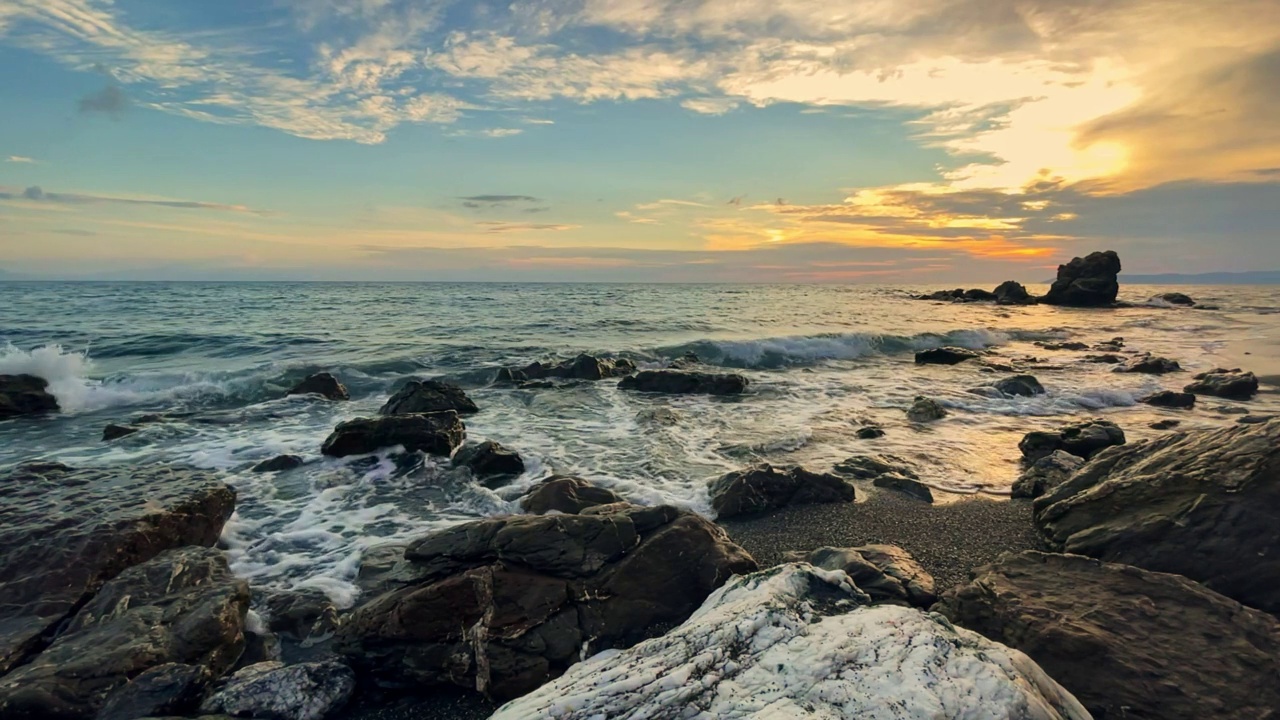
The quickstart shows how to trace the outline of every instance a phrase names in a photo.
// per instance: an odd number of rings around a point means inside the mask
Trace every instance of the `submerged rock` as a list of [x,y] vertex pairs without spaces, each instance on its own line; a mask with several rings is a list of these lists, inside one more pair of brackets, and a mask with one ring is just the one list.
[[700,358],[693,352],[686,352],[686,353],[668,363],[668,369],[685,370],[698,366],[701,362]]
[[1036,300],[1032,298],[1025,287],[1020,283],[1013,281],[1006,281],[995,289],[994,294],[997,304],[1002,305],[1027,305],[1034,304]]
[[1023,471],[1012,487],[1011,496],[1015,498],[1036,498],[1064,482],[1086,464],[1084,459],[1063,450],[1055,450],[1050,454],[1035,461]]
[[1030,375],[1018,375],[1004,378],[994,383],[993,387],[1005,396],[1031,397],[1047,393],[1045,389],[1038,379]]
[[1196,395],[1189,393],[1180,393],[1172,391],[1161,391],[1140,399],[1139,402],[1156,407],[1175,409],[1192,409],[1196,403]]
[[762,464],[748,469],[727,474],[711,483],[709,489],[711,504],[720,519],[762,513],[790,505],[852,502],[855,498],[855,488],[836,475],[814,473],[799,467],[775,468],[768,464]]
[[465,426],[453,410],[439,412],[354,419],[339,424],[325,441],[321,450],[324,455],[338,457],[371,453],[381,449],[402,446],[408,451],[448,457],[461,445],[466,435]]
[[520,507],[527,512],[539,515],[554,512],[577,514],[590,507],[613,504],[624,501],[622,497],[605,488],[597,487],[587,480],[568,476],[554,476],[533,487],[522,496],[519,501]]
[[306,463],[301,456],[288,454],[284,454],[259,462],[252,467],[251,471],[257,473],[280,472],[291,470],[302,466]]
[[518,453],[492,440],[476,444],[467,444],[458,449],[451,460],[455,467],[467,467],[477,479],[488,480],[516,477],[525,471],[524,461]]
[[854,548],[822,547],[807,553],[797,552],[784,554],[784,562],[806,562],[828,571],[841,571],[848,575],[859,590],[866,592],[874,603],[891,603],[927,609],[937,601],[934,580],[907,550],[891,545],[867,545]]
[[201,708],[203,713],[224,713],[237,717],[269,718],[273,720],[323,720],[348,702],[355,689],[355,676],[351,669],[340,661],[331,659],[287,666],[279,662],[263,662],[243,668],[230,677],[218,691],[204,702]]
[[628,646],[686,619],[713,590],[734,574],[755,571],[755,562],[717,526],[696,514],[671,507],[645,507],[619,504],[590,509],[579,515],[506,516],[465,523],[417,541],[406,550],[397,587],[360,606],[343,626],[343,650],[360,671],[378,682],[416,685],[455,684],[503,699],[521,695],[560,675],[572,664],[603,649]]
[[1188,307],[1196,305],[1196,301],[1187,295],[1182,293],[1175,292],[1171,292],[1155,296],[1153,300],[1160,300],[1167,303],[1175,305]]
[[1198,395],[1207,395],[1238,400],[1248,400],[1258,393],[1259,381],[1253,372],[1243,372],[1238,369],[1216,369],[1195,376],[1195,382],[1183,388],[1186,392]]
[[349,400],[350,398],[347,388],[331,374],[327,372],[321,372],[308,377],[288,391],[286,395],[313,394],[320,395],[330,400],[339,401]]
[[658,370],[654,371],[643,371],[623,379],[619,384],[619,389],[656,393],[679,394],[737,395],[745,392],[749,384],[747,378],[738,374],[716,374],[676,370]]
[[945,347],[921,351],[915,354],[915,363],[920,364],[931,364],[954,365],[981,357],[979,353],[967,349],[950,347]]
[[1102,563],[1082,556],[1027,552],[1003,555],[995,564],[977,570],[972,583],[947,591],[937,609],[956,623],[1023,651],[1081,701],[1098,718],[1158,718],[1162,720],[1200,720],[1204,718],[1273,718],[1280,702],[1280,624],[1270,615],[1244,607],[1181,576],[1143,571],[1126,565]]
[[1057,431],[1037,431],[1029,433],[1018,443],[1025,462],[1032,463],[1059,450],[1087,459],[1090,459],[1106,448],[1125,444],[1126,438],[1122,429],[1112,422],[1103,420],[1092,420],[1067,426]]
[[1124,373],[1165,374],[1175,372],[1179,372],[1183,369],[1177,361],[1162,357],[1148,355],[1130,359],[1115,368],[1113,372]]
[[379,410],[380,415],[398,415],[430,413],[452,410],[461,415],[477,413],[479,409],[463,389],[455,385],[434,380],[410,380],[395,393]]
[[939,420],[947,416],[947,411],[936,401],[926,397],[916,397],[911,407],[906,410],[907,417],[911,422],[920,423],[926,423]]
[[0,420],[19,416],[58,412],[60,408],[55,397],[47,392],[48,382],[42,378],[27,374],[18,375],[0,375]]
[[206,690],[212,681],[210,670],[202,665],[191,665],[179,663],[167,663],[152,668],[142,673],[112,693],[94,720],[135,720],[146,717],[194,714]]
[[885,431],[881,428],[877,426],[866,426],[858,429],[855,434],[857,438],[865,440],[877,439],[885,436]]
[[1280,542],[1280,420],[1262,424],[1175,433],[1115,450],[1094,461],[1036,502],[1035,524],[1053,548],[1156,571],[1181,574],[1245,604],[1271,612],[1280,612],[1280,563],[1272,557]]
[[1120,259],[1114,251],[1092,253],[1084,258],[1074,258],[1070,263],[1059,266],[1057,277],[1048,293],[1041,301],[1047,304],[1064,306],[1083,307],[1109,306],[1116,301],[1119,290],[1118,275],[1122,269]]
[[842,573],[818,570],[806,565],[787,565],[733,580],[709,597],[695,615],[670,632],[621,652],[603,653],[574,666],[561,679],[500,708],[491,720],[593,720],[597,718],[933,718],[982,718],[992,720],[1087,720],[1087,712],[1026,656],[918,610],[888,605],[868,607],[869,598]]
[[536,362],[519,369],[504,368],[499,371],[495,381],[501,383],[517,383],[530,380],[539,380],[552,378],[576,380],[598,380],[629,375],[636,370],[634,363],[625,359],[604,359],[585,354],[581,354],[573,359],[554,364],[545,364]]
[[1168,430],[1176,428],[1181,425],[1181,421],[1174,419],[1165,419],[1150,424],[1149,427],[1155,430]]
[[102,435],[102,441],[107,442],[134,434],[140,431],[141,428],[116,424],[112,423],[105,426]]
[[1111,353],[1106,354],[1088,355],[1082,359],[1086,362],[1101,364],[1120,364],[1125,362],[1125,357]]

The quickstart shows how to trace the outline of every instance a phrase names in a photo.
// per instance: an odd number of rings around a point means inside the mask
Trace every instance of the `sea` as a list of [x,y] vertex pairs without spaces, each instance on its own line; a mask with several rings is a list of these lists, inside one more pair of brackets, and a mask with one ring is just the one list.
[[[366,548],[412,538],[478,517],[519,511],[514,499],[551,474],[579,475],[641,504],[671,503],[711,515],[708,481],[760,461],[824,471],[853,454],[893,454],[914,463],[944,503],[978,494],[1003,502],[1020,469],[1019,440],[1025,433],[1095,417],[1115,420],[1133,441],[1158,435],[1151,423],[1176,418],[1186,428],[1232,424],[1245,414],[1280,414],[1280,395],[1271,387],[1248,403],[1203,398],[1195,411],[1159,410],[1137,400],[1160,389],[1182,389],[1192,374],[1224,364],[1233,347],[1275,347],[1280,337],[1280,289],[1242,286],[1178,287],[1212,309],[1175,307],[1151,297],[1173,288],[1127,285],[1121,295],[1133,308],[1097,310],[940,303],[911,298],[937,288],[810,285],[728,285],[0,282],[0,374],[31,373],[47,379],[64,412],[46,417],[0,421],[0,470],[32,460],[56,460],[77,467],[178,465],[218,471],[238,492],[238,508],[221,538],[237,573],[259,587],[321,590],[345,608],[360,600],[354,580]],[[442,458],[406,457],[393,451],[337,461],[320,456],[320,444],[339,421],[374,414],[398,385],[411,378],[440,378],[463,386],[482,411],[465,419],[470,440],[494,439],[522,454],[528,471],[506,487],[487,488]],[[743,373],[752,384],[740,397],[662,396],[620,391],[615,380],[526,389],[492,384],[497,369],[582,354],[629,358],[643,368],[659,368],[692,351],[710,371]],[[1091,346],[1122,337],[1126,352],[1148,352],[1178,360],[1186,371],[1163,376],[1115,373],[1111,365],[1086,362],[1084,352],[1038,345],[1077,342]],[[335,373],[353,395],[347,403],[284,394],[294,383],[319,370]],[[1038,376],[1048,393],[1034,398],[1003,398],[983,389],[1007,374],[990,366],[1007,365]],[[915,351],[954,345],[990,353],[986,360],[953,366],[916,366]],[[172,419],[113,442],[102,442],[102,427],[149,413],[172,413]],[[904,411],[918,395],[937,399],[950,414],[927,425],[909,423]],[[308,464],[285,473],[253,473],[253,464],[283,453],[302,455]],[[884,428],[884,438],[860,440],[856,432],[869,423]]]

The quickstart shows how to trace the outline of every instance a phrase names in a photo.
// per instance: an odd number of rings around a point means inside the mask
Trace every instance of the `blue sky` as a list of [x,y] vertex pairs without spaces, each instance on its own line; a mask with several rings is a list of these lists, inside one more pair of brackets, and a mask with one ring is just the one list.
[[1280,6],[1272,0],[917,0],[521,0],[517,2],[369,0],[180,1],[130,0],[0,0],[0,269],[43,276],[227,278],[939,282],[1042,278],[1058,261],[1095,248],[1115,248],[1133,273],[1280,268]]

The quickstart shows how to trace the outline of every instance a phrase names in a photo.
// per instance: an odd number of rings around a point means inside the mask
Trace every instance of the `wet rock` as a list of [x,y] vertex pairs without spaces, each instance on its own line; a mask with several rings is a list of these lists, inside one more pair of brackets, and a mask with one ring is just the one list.
[[328,596],[321,591],[309,589],[286,591],[272,591],[265,593],[261,609],[266,616],[267,627],[270,631],[284,635],[301,642],[303,647],[309,647],[332,638],[341,623],[338,610]]
[[1141,398],[1139,402],[1156,407],[1175,409],[1190,409],[1194,407],[1196,402],[1196,395],[1189,393],[1182,393],[1171,391],[1163,391]]
[[749,382],[744,376],[737,374],[718,374],[673,370],[659,370],[655,371],[643,371],[623,379],[619,384],[620,389],[643,392],[679,394],[737,395],[746,392]]
[[906,413],[909,420],[916,423],[926,423],[939,420],[947,416],[947,411],[935,400],[921,396],[915,399],[911,407],[907,409]]
[[42,378],[33,375],[21,374],[19,375],[0,375],[0,420],[21,416],[58,412],[60,408],[54,396],[47,392],[48,382]]
[[248,584],[233,577],[221,552],[210,548],[188,547],[166,552],[126,570],[108,582],[79,610],[50,646],[32,659],[0,678],[0,716],[10,720],[57,718],[93,718],[114,691],[147,670],[168,663],[207,666],[215,677],[231,667],[244,646],[243,629],[249,601]]
[[1245,416],[1238,418],[1236,422],[1239,424],[1260,424],[1269,422],[1280,416],[1245,415]]
[[243,668],[226,680],[224,685],[201,706],[203,713],[225,713],[238,717],[269,718],[273,720],[322,720],[343,707],[350,699],[355,689],[355,675],[349,667],[338,660],[327,660],[287,666],[279,662],[263,662]]
[[852,502],[855,498],[855,488],[836,475],[814,473],[799,467],[775,468],[767,463],[727,474],[710,483],[711,504],[720,519],[762,513],[790,505]]
[[1060,342],[1050,342],[1036,341],[1035,345],[1044,349],[1054,351],[1082,351],[1089,350],[1090,346],[1086,343],[1076,341]]
[[554,476],[532,488],[519,499],[520,506],[525,512],[540,515],[552,512],[571,514],[577,514],[590,507],[617,503],[623,501],[622,497],[607,489],[598,487],[584,479],[567,476]]
[[873,603],[888,603],[927,609],[937,601],[934,579],[908,552],[896,546],[877,544],[851,548],[822,547],[810,552],[795,552],[783,554],[783,562],[805,562],[825,570],[845,572],[858,588],[870,596]]
[[903,459],[892,455],[869,456],[861,455],[848,458],[835,466],[834,470],[836,474],[861,480],[871,480],[876,487],[894,490],[930,503],[934,500],[931,489],[920,481],[912,465]]
[[1172,292],[1155,296],[1152,300],[1159,300],[1174,305],[1191,307],[1196,305],[1196,301],[1183,293]]
[[517,383],[530,380],[555,379],[586,380],[591,381],[624,376],[634,373],[636,369],[634,363],[625,359],[604,359],[585,354],[581,354],[573,359],[554,364],[545,364],[536,362],[522,368],[514,369],[505,368],[500,370],[495,381],[501,383]]
[[371,453],[381,449],[402,446],[409,452],[424,452],[430,455],[451,456],[454,450],[462,444],[466,434],[464,425],[455,411],[353,419],[339,424],[325,441],[321,450],[324,455],[338,457]]
[[971,289],[964,292],[963,297],[966,301],[987,302],[996,300],[996,295],[992,292],[981,289]]
[[107,442],[134,434],[140,431],[140,428],[115,424],[105,425],[102,436],[102,441]]
[[1176,428],[1181,425],[1181,421],[1174,419],[1165,419],[1150,424],[1149,427],[1155,430],[1168,430]]
[[327,372],[321,372],[308,377],[288,391],[286,395],[313,394],[320,395],[330,400],[339,401],[349,400],[350,397],[346,387],[331,374]]
[[889,473],[876,477],[872,483],[877,487],[890,489],[930,503],[934,501],[933,495],[930,488],[916,479],[895,473]]
[[131,566],[150,560],[164,551],[186,545],[214,545],[235,506],[235,492],[208,472],[161,467],[75,470],[55,462],[19,466],[0,480],[0,675],[23,662],[106,582]]
[[524,461],[518,453],[495,441],[486,441],[476,444],[467,444],[457,450],[452,459],[454,467],[467,467],[477,479],[490,480],[517,477],[525,471]]
[[280,472],[291,470],[302,466],[306,463],[301,456],[288,454],[284,454],[259,462],[252,467],[251,471],[257,473]]
[[692,352],[688,352],[681,356],[671,361],[668,365],[668,369],[685,370],[698,366],[701,362],[698,356]]
[[1095,355],[1087,355],[1082,359],[1086,362],[1101,364],[1119,364],[1125,362],[1125,358],[1115,354],[1097,354]]
[[168,663],[151,668],[134,678],[111,694],[95,720],[135,720],[145,717],[194,714],[206,690],[212,681],[211,673],[206,666],[175,663]]
[[1030,296],[1024,285],[1014,281],[1006,281],[994,290],[995,301],[1000,305],[1028,305],[1033,304],[1037,301]]
[[964,299],[965,290],[961,288],[952,290],[942,290],[917,296],[916,298],[922,300],[926,300],[950,302],[958,301]]
[[1084,465],[1086,461],[1082,458],[1062,450],[1055,450],[1050,454],[1037,460],[1024,470],[1012,487],[1011,495],[1015,498],[1034,498],[1039,497],[1049,490],[1063,483]]
[[755,563],[719,527],[696,514],[671,507],[645,507],[617,504],[590,509],[581,515],[506,516],[465,523],[414,542],[405,553],[410,575],[399,587],[369,600],[352,614],[341,630],[342,649],[360,671],[379,683],[422,685],[454,684],[504,699],[521,695],[560,675],[569,666],[603,649],[629,646],[686,619],[712,591],[734,574],[755,571]]
[[479,409],[463,389],[455,385],[434,380],[410,380],[395,393],[379,410],[380,415],[398,415],[430,413],[452,410],[461,415],[477,413]]
[[856,437],[864,440],[877,439],[885,436],[885,432],[882,428],[875,426],[861,427],[855,433]]
[[491,720],[706,717],[711,718],[876,718],[889,717],[986,718],[997,720],[1087,720],[1087,712],[1022,653],[1016,652],[919,610],[888,605],[868,606],[869,598],[844,575],[794,563],[733,580],[710,597],[695,616],[667,634],[618,653],[598,655],[576,665],[560,679],[499,709]]
[[1179,362],[1167,358],[1147,355],[1130,359],[1114,369],[1114,372],[1125,373],[1164,374],[1182,371]]
[[1262,424],[1173,433],[1118,449],[1096,459],[1066,482],[1036,501],[1035,523],[1052,548],[1158,571],[1184,575],[1245,604],[1271,612],[1280,612],[1280,560],[1274,559],[1274,549],[1280,546],[1280,420]]
[[1238,370],[1216,369],[1209,372],[1196,375],[1194,383],[1190,384],[1183,389],[1187,392],[1199,395],[1206,395],[1238,400],[1248,400],[1258,393],[1259,382],[1254,373]]
[[1091,420],[1081,423],[1067,426],[1057,431],[1037,431],[1026,434],[1019,446],[1025,462],[1032,463],[1059,450],[1087,459],[1090,459],[1106,448],[1125,444],[1126,438],[1122,429],[1112,422],[1103,420]]
[[1273,718],[1280,702],[1280,625],[1267,614],[1245,607],[1183,577],[1140,570],[1130,566],[1105,563],[1079,556],[1025,552],[1004,555],[994,564],[977,570],[972,582],[947,592],[936,609],[962,626],[1023,651],[1081,701],[1096,718],[1159,718],[1163,720],[1199,720],[1203,718]]
[[1036,377],[1029,375],[1019,375],[1005,378],[994,383],[993,387],[1005,396],[1013,396],[1030,397],[1045,394],[1046,390]]
[[649,423],[659,426],[670,427],[677,425],[681,418],[680,414],[668,407],[655,407],[643,409],[636,414],[636,419],[638,422]]
[[915,354],[915,363],[920,364],[931,364],[954,365],[980,357],[979,353],[967,349],[950,347],[945,347],[921,351]]
[[1084,258],[1074,258],[1070,263],[1059,266],[1057,278],[1041,302],[1052,305],[1080,307],[1092,307],[1109,306],[1116,301],[1119,290],[1118,275],[1122,269],[1120,259],[1114,251],[1092,253]]

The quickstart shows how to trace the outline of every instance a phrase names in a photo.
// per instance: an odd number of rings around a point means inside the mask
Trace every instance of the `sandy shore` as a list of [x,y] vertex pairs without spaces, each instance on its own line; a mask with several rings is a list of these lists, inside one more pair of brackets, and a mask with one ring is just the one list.
[[1274,387],[1280,387],[1280,339],[1244,339],[1231,342],[1216,354],[1222,361],[1222,366],[1230,368],[1239,368],[1254,372],[1259,378],[1261,382]]

